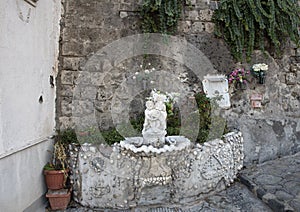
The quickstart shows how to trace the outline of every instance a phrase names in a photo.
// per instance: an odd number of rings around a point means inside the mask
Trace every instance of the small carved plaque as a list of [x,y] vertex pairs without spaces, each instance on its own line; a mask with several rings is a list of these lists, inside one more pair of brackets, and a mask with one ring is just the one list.
[[261,108],[262,106],[261,101],[262,103],[263,96],[260,94],[252,94],[250,98],[251,103],[251,107],[254,108]]

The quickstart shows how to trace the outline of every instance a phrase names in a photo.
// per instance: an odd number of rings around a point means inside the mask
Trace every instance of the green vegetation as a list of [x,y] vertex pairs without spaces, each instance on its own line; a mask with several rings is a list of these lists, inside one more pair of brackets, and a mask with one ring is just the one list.
[[207,97],[204,93],[196,93],[195,97],[198,107],[200,117],[199,126],[199,131],[197,139],[197,142],[202,143],[212,139],[221,138],[222,135],[228,132],[227,128],[227,124],[225,119],[214,113],[216,110],[217,105],[215,101],[219,99],[211,99]]
[[213,18],[215,25],[215,32],[218,37],[223,37],[231,49],[233,55],[237,60],[242,61],[244,52],[248,61],[251,59],[251,55],[254,49],[260,49],[264,51],[268,46],[274,47],[274,52],[277,56],[280,55],[280,50],[288,37],[298,46],[300,45],[300,35],[299,31],[300,21],[300,8],[296,0],[221,0],[219,3],[219,8],[215,12]]
[[112,128],[112,129],[104,131],[101,132],[102,135],[105,141],[108,145],[112,145],[113,143],[117,143],[125,139],[124,138],[124,137],[120,135],[116,129],[114,128]]
[[[215,99],[208,99],[204,93],[196,93],[195,98],[198,108],[199,116],[192,113],[186,118],[190,119],[188,123],[195,123],[199,122],[199,128],[195,129],[190,129],[189,127],[181,132],[181,121],[179,108],[171,104],[166,104],[167,116],[167,135],[178,135],[181,133],[189,138],[189,134],[195,134],[188,131],[198,131],[198,136],[196,142],[203,143],[209,140],[217,138],[221,138],[221,136],[227,132],[226,124],[226,120],[222,118],[218,115],[213,113],[215,105]],[[79,143],[76,137],[80,136],[80,143],[91,143],[95,144],[104,142],[109,145],[124,140],[124,137],[118,132],[116,128],[110,128],[112,129],[99,131],[95,129],[89,129],[83,132],[79,132],[76,136],[75,130],[69,129],[59,132],[56,139],[54,155],[56,159],[55,164],[59,166],[63,164],[60,162],[65,160],[63,150],[65,150],[70,143]],[[144,114],[141,114],[138,118],[130,120],[130,125],[134,128],[136,132],[131,132],[128,128],[126,124],[122,127],[120,127],[120,130],[130,136],[141,136],[144,120]],[[199,118],[199,120],[194,120],[195,118]],[[137,131],[138,135],[135,134]]]
[[77,141],[75,131],[70,129],[68,129],[68,130],[60,132],[60,130],[55,137],[54,142],[54,147],[53,152],[51,152],[52,156],[50,162],[47,163],[44,167],[45,170],[65,170],[67,166],[67,156],[68,144],[72,143]]
[[181,16],[183,7],[186,0],[144,0],[142,6],[140,14],[142,23],[141,24],[143,33],[154,33],[173,34],[176,32],[178,21]]
[[[189,134],[193,134],[193,132],[187,132],[193,130],[198,130],[198,136],[196,140],[197,143],[203,143],[209,140],[217,138],[221,138],[222,135],[228,132],[227,127],[226,120],[218,115],[213,113],[216,106],[215,99],[208,99],[204,93],[195,93],[195,99],[197,103],[198,108],[199,116],[192,114],[187,118],[192,120],[188,123],[192,123],[194,119],[199,117],[199,128],[195,129],[190,129],[189,127],[182,132],[182,134],[189,138]],[[179,108],[175,107],[171,109],[171,106],[167,104],[166,106],[167,110],[167,136],[174,135],[179,135],[181,128],[181,121]],[[142,131],[144,120],[144,113],[138,119],[138,121],[132,119],[131,123],[136,130],[140,132]],[[194,122],[198,122],[195,119]]]
[[60,141],[65,144],[78,143],[77,137],[74,129],[65,129],[67,130],[59,131],[58,130],[58,135],[57,135]]
[[180,112],[178,108],[174,107],[172,110],[170,107],[171,106],[166,105],[167,111],[167,135],[179,135],[181,126]]

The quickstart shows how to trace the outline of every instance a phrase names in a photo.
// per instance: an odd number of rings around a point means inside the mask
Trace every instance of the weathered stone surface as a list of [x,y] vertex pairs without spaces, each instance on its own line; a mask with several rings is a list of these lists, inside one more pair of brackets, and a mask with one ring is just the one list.
[[185,15],[185,19],[187,20],[191,20],[195,21],[196,20],[200,20],[199,14],[198,10],[188,10],[190,11],[186,11]]
[[[285,59],[279,62],[274,60],[270,57],[265,57],[259,52],[255,52],[253,63],[260,63],[263,61],[269,65],[269,69],[267,72],[267,78],[264,85],[257,84],[253,81],[253,86],[242,92],[240,91],[236,91],[232,93],[231,101],[233,107],[225,112],[228,121],[229,127],[240,129],[243,132],[245,140],[245,165],[253,163],[260,163],[285,155],[295,152],[294,148],[298,149],[299,141],[295,136],[297,132],[296,128],[298,119],[293,117],[298,117],[299,105],[297,98],[297,86],[290,86],[285,84],[285,80],[280,80],[278,73],[281,73],[279,66],[282,62],[285,66],[289,65]],[[253,109],[249,103],[251,94],[263,94],[262,109]],[[288,117],[286,113],[290,114]]]
[[197,22],[199,21],[195,22],[191,25],[191,30],[189,31],[188,32],[192,34],[198,34],[202,32],[205,32],[212,33],[214,29],[214,24],[210,22]]
[[74,84],[74,80],[75,76],[73,75],[77,74],[73,71],[62,70],[61,73],[61,83],[65,85],[72,85]]
[[[300,153],[293,155],[250,167],[247,169],[243,170],[240,176],[240,180],[242,184],[236,183],[224,191],[209,197],[202,201],[194,203],[183,204],[179,206],[174,204],[171,206],[157,206],[152,208],[150,207],[133,207],[132,210],[137,211],[196,211],[265,211],[297,211],[300,209],[299,198],[299,192],[300,172],[299,168],[300,162]],[[267,182],[271,175],[275,177],[281,176],[281,182],[273,182],[272,185],[268,184],[263,184],[257,181],[258,180],[266,177],[265,183]],[[75,209],[70,208],[66,211],[94,211],[88,208],[82,208],[82,206],[72,204],[71,207],[78,207]],[[259,198],[258,200],[246,187],[252,191]],[[272,187],[272,191],[273,192],[268,188]],[[127,210],[119,210],[123,212]],[[260,201],[261,198],[264,202]],[[288,186],[285,186],[286,182]]]
[[300,56],[300,48],[297,48],[295,51],[295,55],[298,59]]
[[78,71],[80,68],[80,64],[83,59],[84,58],[76,57],[63,57],[62,68],[66,70],[71,70]]
[[75,126],[74,122],[73,121],[72,117],[62,116],[60,117],[59,118],[59,122],[62,123],[60,127],[61,127],[62,130],[67,129],[74,128]]
[[[277,158],[278,156],[285,155],[292,151],[293,146],[298,145],[298,143],[295,139],[289,136],[296,132],[295,123],[294,121],[288,119],[284,120],[270,120],[267,122],[264,120],[251,120],[246,117],[241,119],[239,123],[243,123],[241,129],[244,133],[244,137],[247,142],[245,142],[245,164],[247,165],[252,163],[256,161],[260,163],[273,159]],[[291,125],[294,128],[290,128]],[[258,130],[263,129],[265,130]]]
[[204,29],[205,32],[212,33],[214,32],[214,23],[208,22],[207,21],[204,25],[205,28]]
[[191,2],[191,6],[192,4],[193,8],[200,9],[200,10],[203,9],[208,9],[210,5],[207,3],[210,3],[206,0],[192,0],[190,1],[186,0],[186,4],[190,4],[188,3]]
[[[140,212],[194,212],[217,211],[245,211],[243,212],[258,211],[271,212],[272,210],[262,202],[256,198],[252,193],[247,190],[247,188],[239,183],[235,183],[224,191],[209,197],[206,199],[198,202],[190,203],[184,205],[180,205],[173,204],[172,206],[140,207],[133,207],[129,210],[124,210],[106,209],[105,212],[127,212],[131,211]],[[69,212],[92,212],[99,211],[98,209],[94,209],[83,207],[73,202],[70,206],[66,211]],[[299,204],[296,201],[295,204]]]
[[260,182],[258,183],[265,184],[271,184],[271,185],[279,183],[282,180],[281,177],[271,175],[267,174],[263,175],[262,174],[260,179],[256,179]]
[[218,9],[219,5],[219,1],[210,1],[210,6],[208,7],[212,10],[214,10]]
[[75,116],[80,116],[84,114],[86,115],[89,114],[93,113],[94,111],[93,103],[88,101],[74,100],[73,99],[72,106],[73,106],[72,111],[72,115]]
[[[194,0],[191,8],[185,7],[183,16],[179,23],[179,33],[208,57],[213,66],[211,72],[217,71],[227,74],[237,66],[243,66],[249,70],[254,63],[265,63],[269,65],[269,69],[266,73],[266,81],[264,85],[258,84],[256,79],[250,76],[247,90],[241,91],[230,90],[231,94],[232,109],[223,112],[228,121],[228,126],[232,129],[241,129],[245,136],[245,160],[246,164],[259,163],[284,155],[300,151],[300,131],[295,129],[300,115],[300,96],[299,92],[300,80],[299,61],[295,45],[290,47],[294,52],[292,56],[287,51],[282,59],[275,60],[267,54],[267,57],[257,50],[253,55],[253,59],[250,64],[235,64],[227,45],[220,39],[216,39],[212,33],[214,27],[211,18],[212,12],[217,6],[216,1]],[[111,94],[115,94],[121,84],[136,72],[141,71],[140,65],[151,62],[157,70],[166,70],[177,76],[184,73],[188,73],[184,83],[188,91],[197,92],[201,90],[199,82],[203,79],[199,79],[185,66],[193,62],[186,58],[180,66],[178,61],[169,61],[163,57],[151,57],[147,59],[137,56],[124,61],[119,61],[117,57],[110,61],[105,59],[94,61],[89,65],[85,66],[87,60],[105,46],[120,38],[139,33],[139,14],[137,10],[142,1],[109,1],[101,2],[93,0],[87,2],[71,0],[64,2],[65,10],[62,21],[61,48],[61,69],[59,75],[57,94],[58,98],[57,105],[58,126],[69,126],[70,107],[65,102],[61,102],[61,97],[71,97],[78,94],[74,87],[78,81],[97,87],[97,91],[94,104],[96,109],[96,118],[100,127],[106,129],[114,126],[110,113],[112,102]],[[254,93],[259,93],[263,95],[262,108],[253,110],[250,106],[249,97]],[[133,46],[114,50],[116,56],[118,52],[125,52]],[[130,113],[131,117],[137,116],[136,111],[141,111],[137,106]],[[139,88],[152,87],[146,82],[140,82]],[[91,97],[95,94],[86,90],[81,97],[87,96]],[[122,92],[115,95],[120,99],[129,97]],[[84,66],[90,74],[85,75],[79,74]],[[138,99],[142,103],[137,105],[143,106],[144,96],[140,95]],[[122,105],[122,101],[117,100],[116,104]],[[174,46],[174,52],[180,51]],[[71,70],[77,72],[72,75]]]
[[291,64],[290,69],[290,71],[295,73],[300,71],[300,64],[298,63],[294,63],[296,64]]
[[200,10],[199,13],[199,20],[202,21],[211,21],[213,13],[213,11],[209,9],[204,9],[206,10]]
[[72,114],[72,98],[68,97],[62,97],[61,100],[61,107],[60,109],[63,116],[71,116]]
[[179,21],[178,26],[178,32],[181,33],[189,33],[191,29],[192,22],[190,21]]
[[88,207],[117,208],[128,208],[134,206],[150,206],[159,204],[163,205],[184,204],[198,200],[213,194],[224,189],[226,185],[233,183],[238,171],[243,167],[243,141],[240,133],[228,133],[223,140],[213,140],[205,144],[174,151],[158,153],[151,152],[149,153],[141,152],[135,153],[117,144],[112,147],[100,145],[83,144],[80,150],[75,151],[76,147],[71,147],[71,155],[79,155],[75,160],[74,156],[71,163],[72,171],[71,179],[75,192],[75,200],[81,204]]
[[194,34],[197,34],[205,31],[205,23],[203,22],[194,22],[191,27],[191,31],[190,32]]
[[63,97],[71,97],[73,96],[73,92],[74,88],[72,85],[61,85],[61,89],[63,90],[60,91],[60,95]]
[[252,166],[245,170],[241,171],[241,178],[249,179],[247,187],[251,188],[253,192],[260,190],[265,192],[261,195],[256,195],[260,198],[274,210],[277,211],[298,211],[299,209],[300,182],[299,180],[300,154],[298,153],[292,156],[288,156],[261,164],[256,166]]
[[196,47],[207,56],[213,65],[215,69],[219,71],[219,72],[223,72],[227,70],[232,70],[234,67],[233,59],[230,53],[225,44],[225,43],[218,39],[214,38],[208,33],[203,33],[194,35],[190,34],[186,35],[186,39],[193,45]]
[[294,196],[290,194],[285,191],[281,190],[277,190],[275,194],[276,197],[277,195],[278,199],[283,200],[290,200],[294,198]]
[[84,45],[82,43],[76,42],[67,41],[66,43],[65,41],[62,47],[62,55],[67,56],[82,56],[84,55],[83,48],[84,50]]
[[287,73],[286,76],[286,84],[289,85],[295,85],[297,83],[296,78],[297,80],[297,75],[294,73]]

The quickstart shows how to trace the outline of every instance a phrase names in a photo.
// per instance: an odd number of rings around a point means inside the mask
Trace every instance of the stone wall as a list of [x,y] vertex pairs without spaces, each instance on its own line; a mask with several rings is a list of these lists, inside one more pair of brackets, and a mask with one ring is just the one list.
[[[267,72],[266,81],[263,85],[257,83],[256,79],[250,78],[251,83],[249,83],[247,89],[243,91],[232,92],[232,98],[231,96],[232,105],[231,109],[225,111],[231,127],[240,129],[243,133],[245,140],[245,159],[246,163],[258,162],[259,163],[281,156],[294,153],[299,152],[300,148],[300,112],[299,108],[300,104],[299,80],[292,81],[290,75],[295,76],[300,74],[299,61],[297,63],[295,55],[286,56],[282,59],[275,60],[269,54],[265,55],[258,51],[254,53],[254,59],[255,63],[260,63],[264,62],[270,65]],[[250,101],[250,97],[254,94],[263,94],[262,107],[258,109],[251,108]],[[249,65],[244,64],[245,68]]]
[[[71,104],[76,84],[79,76],[80,71],[86,71],[85,65],[92,55],[114,41],[123,37],[133,35],[139,33],[138,10],[139,4],[134,1],[120,1],[112,1],[102,2],[94,1],[85,2],[77,1],[64,1],[65,9],[64,18],[62,22],[61,43],[60,70],[58,81],[60,88],[57,104],[57,123],[60,128],[74,127]],[[179,26],[179,32],[185,36],[211,60],[215,69],[220,70],[224,70],[228,68],[228,64],[233,67],[232,59],[223,42],[212,37],[213,24],[210,22],[213,10],[209,9],[215,4],[207,5],[207,1],[192,1],[194,9],[185,8],[184,21],[180,21]],[[98,118],[105,123],[100,127],[112,126],[109,108],[110,102],[106,100],[113,94],[115,89],[127,76],[128,72],[133,73],[140,71],[140,64],[148,64],[149,60],[156,69],[174,70],[178,72],[182,72],[187,69],[181,64],[166,57],[157,63],[157,58],[153,60],[136,56],[116,64],[112,61],[99,62],[100,69],[101,77],[94,78],[94,84],[101,88],[101,93],[96,97],[98,111],[101,111]],[[109,66],[113,66],[113,76],[106,70]],[[224,60],[218,60],[221,56]],[[88,68],[88,72],[92,69]]]
[[[72,111],[71,104],[73,96],[74,87],[79,74],[90,55],[96,52],[106,45],[124,36],[137,33],[137,20],[134,15],[124,18],[120,18],[120,11],[127,10],[134,10],[134,3],[122,3],[119,1],[100,1],[93,0],[88,2],[87,1],[64,1],[65,10],[64,17],[62,21],[60,63],[60,72],[57,81],[61,88],[59,94],[57,102],[57,122],[60,128],[73,127],[72,118]],[[98,79],[94,78],[101,87],[103,92],[98,94],[100,100],[97,105],[103,105],[100,108],[101,113],[99,119],[107,125],[111,126],[111,120],[108,108],[109,106],[104,99],[109,98],[113,90],[112,85],[114,81],[122,81],[121,70],[115,68],[115,73],[112,80],[109,72],[104,74]],[[100,63],[99,66],[105,66],[109,64]]]
[[[105,46],[111,44],[118,39],[139,33],[138,11],[139,1],[100,1],[93,0],[88,2],[71,0],[64,2],[64,17],[62,21],[60,63],[60,71],[57,80],[59,88],[57,103],[57,127],[62,129],[75,126],[76,121],[84,124],[93,119],[102,130],[114,126],[111,110],[113,98],[121,84],[136,72],[141,72],[140,64],[145,70],[154,67],[159,71],[166,70],[172,73],[172,78],[186,72],[188,77],[187,84],[191,92],[201,90],[201,84],[194,70],[188,66],[195,67],[192,60],[185,56],[189,53],[188,48],[178,49],[178,44],[170,47],[175,52],[181,52],[183,56],[173,58],[172,54],[164,56],[152,56],[147,58],[134,54],[135,48],[129,45],[124,48],[115,48],[111,51],[103,50],[111,46]],[[249,69],[252,64],[260,62],[268,63],[270,68],[267,74],[266,84],[260,86],[253,78],[247,90],[239,92],[231,91],[232,97],[232,108],[223,112],[227,118],[230,129],[240,129],[245,136],[245,163],[262,162],[283,155],[294,153],[299,151],[300,140],[299,135],[300,130],[299,113],[299,49],[289,45],[282,59],[275,59],[269,56],[265,57],[258,52],[254,53],[254,58],[251,64],[235,64],[226,45],[223,40],[215,38],[213,34],[213,25],[211,18],[214,10],[217,6],[216,1],[192,0],[192,7],[185,7],[178,28],[178,37],[186,39],[190,45],[199,50],[199,54],[203,54],[203,58],[208,59],[210,63],[205,70],[204,65],[199,65],[200,72],[212,73],[219,72],[228,74],[233,68],[242,65]],[[254,93],[263,94],[263,107],[259,109],[251,109],[250,104],[250,96]],[[134,114],[143,111],[143,91],[138,93],[142,98],[136,98],[130,107]],[[127,52],[128,48],[131,55],[122,59],[112,57],[123,51]],[[84,126],[91,126],[95,123],[89,123]],[[79,101],[74,104],[74,98]],[[94,101],[86,101],[87,98]],[[82,89],[78,89],[79,84]]]

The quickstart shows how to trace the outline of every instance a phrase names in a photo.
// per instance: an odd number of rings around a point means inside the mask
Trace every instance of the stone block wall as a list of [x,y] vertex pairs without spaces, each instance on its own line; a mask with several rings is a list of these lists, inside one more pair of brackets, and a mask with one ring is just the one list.
[[[82,68],[89,57],[106,45],[122,37],[137,33],[137,20],[135,17],[135,12],[130,12],[136,10],[135,1],[128,3],[124,1],[77,1],[64,1],[64,13],[62,21],[61,40],[60,44],[61,48],[60,55],[60,72],[57,81],[60,88],[58,93],[57,104],[57,120],[58,128],[66,128],[75,126],[72,119],[72,109],[71,105],[76,81],[81,72]],[[112,89],[111,86],[112,83],[109,78],[109,73],[103,73],[103,76],[92,79],[101,85],[102,93],[98,96],[108,96]],[[107,106],[104,101],[97,103],[104,106],[99,109],[103,112],[99,118],[101,120],[109,120],[109,114],[107,114]],[[127,17],[121,18],[120,16],[125,12]]]
[[[57,128],[63,129],[74,126],[74,119],[85,121],[89,121],[91,116],[96,116],[96,121],[101,129],[107,129],[114,126],[111,113],[112,97],[122,82],[135,73],[141,71],[140,65],[143,64],[146,69],[154,67],[158,70],[171,70],[174,75],[187,72],[190,91],[199,91],[201,83],[185,65],[190,62],[187,60],[182,64],[170,58],[156,56],[145,58],[141,56],[135,56],[122,61],[114,60],[91,61],[92,56],[96,54],[107,45],[119,39],[140,33],[138,9],[141,1],[122,0],[110,1],[105,0],[101,1],[94,0],[86,1],[69,0],[64,2],[64,14],[61,22],[60,61],[60,70],[57,79],[58,86],[57,105]],[[245,163],[262,162],[279,156],[293,153],[300,150],[299,79],[299,49],[289,45],[283,59],[275,59],[270,56],[264,57],[258,52],[254,53],[254,58],[251,64],[236,64],[223,40],[214,37],[213,32],[214,25],[211,21],[213,12],[217,7],[217,1],[191,0],[191,7],[185,6],[178,28],[178,37],[184,38],[192,45],[198,49],[208,58],[212,65],[211,73],[218,72],[228,74],[233,68],[241,65],[249,69],[252,64],[261,62],[268,63],[270,68],[268,72],[265,85],[259,85],[253,78],[246,91],[238,92],[232,92],[232,108],[222,113],[227,117],[229,128],[241,130],[245,136]],[[263,94],[263,107],[259,109],[252,109],[250,105],[250,97],[254,92]],[[132,115],[143,111],[143,94],[139,93],[141,97],[137,97],[131,105]],[[78,91],[80,97],[76,103],[76,110],[74,110],[74,98],[78,93],[74,90],[79,83],[86,85],[83,90]],[[80,111],[86,111],[86,116],[81,118],[74,113],[80,114]],[[83,100],[89,96],[96,101],[88,102]],[[125,50],[116,48],[116,52]],[[147,65],[149,61],[152,65]]]
[[[250,82],[246,90],[242,91],[231,91],[231,95],[232,107],[224,112],[232,128],[240,129],[243,133],[244,137],[247,142],[245,142],[245,160],[246,164],[256,162],[261,163],[265,161],[289,154],[299,152],[300,136],[300,112],[299,108],[300,104],[299,97],[300,94],[299,89],[300,81],[295,81],[292,85],[288,76],[292,74],[299,75],[299,59],[294,55],[285,56],[281,59],[276,60],[269,55],[264,55],[261,51],[256,51],[253,56],[254,63],[265,63],[269,65],[269,69],[266,73],[266,79],[265,84],[259,84],[256,79],[250,77]],[[250,99],[252,94],[263,94],[262,107],[257,109],[251,108]],[[246,64],[242,64],[246,67],[251,68]]]
[[[60,88],[58,93],[57,106],[57,119],[58,127],[62,129],[75,126],[72,119],[72,110],[71,105],[76,81],[85,64],[91,56],[103,47],[120,38],[140,33],[138,11],[140,3],[135,1],[101,1],[64,1],[64,15],[61,23],[62,27],[61,34],[60,72],[57,81]],[[232,59],[226,47],[222,41],[214,38],[210,35],[213,31],[213,25],[211,19],[216,2],[200,1],[191,1],[192,5],[191,7],[186,6],[181,20],[178,29],[179,34],[186,37],[189,42],[201,50],[212,62],[215,69],[220,70],[225,70],[229,66],[233,67]],[[176,69],[179,73],[187,69],[182,65],[175,61],[167,58],[161,59],[146,60],[142,57],[137,57],[133,59],[125,61],[121,64],[112,64],[109,62],[100,65],[103,69],[113,65],[114,69],[113,80],[109,74],[105,73],[97,78],[93,78],[95,84],[100,85],[101,91],[100,98],[96,97],[99,101],[97,105],[100,112],[99,119],[104,120],[103,128],[112,126],[111,122],[110,113],[108,110],[110,102],[102,99],[108,99],[114,91],[112,84],[116,81],[120,82],[124,80],[124,72],[129,72],[133,73],[140,70],[140,64],[151,62],[157,68],[172,70]]]

